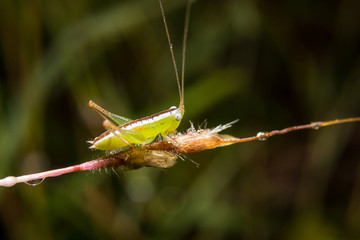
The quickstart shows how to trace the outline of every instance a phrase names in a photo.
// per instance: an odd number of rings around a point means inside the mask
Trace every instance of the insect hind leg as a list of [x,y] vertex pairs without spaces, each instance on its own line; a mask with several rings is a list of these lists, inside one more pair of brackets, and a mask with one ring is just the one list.
[[133,147],[137,144],[142,144],[145,140],[144,136],[142,134],[135,131],[122,129],[121,127],[115,125],[109,121],[106,123],[109,124],[109,129],[108,131],[112,132],[114,135],[126,144],[132,147]]

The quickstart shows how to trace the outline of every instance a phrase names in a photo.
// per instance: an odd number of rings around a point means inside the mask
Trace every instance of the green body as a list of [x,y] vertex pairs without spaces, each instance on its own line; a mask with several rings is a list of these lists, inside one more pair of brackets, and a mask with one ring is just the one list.
[[168,134],[175,132],[181,121],[184,113],[184,108],[182,107],[177,108],[173,107],[169,109],[153,115],[136,120],[127,122],[129,119],[118,116],[103,109],[91,102],[90,106],[97,112],[107,120],[114,124],[113,128],[105,132],[89,143],[93,144],[90,148],[102,150],[115,150],[130,145],[143,145],[151,142],[160,134],[166,138]]

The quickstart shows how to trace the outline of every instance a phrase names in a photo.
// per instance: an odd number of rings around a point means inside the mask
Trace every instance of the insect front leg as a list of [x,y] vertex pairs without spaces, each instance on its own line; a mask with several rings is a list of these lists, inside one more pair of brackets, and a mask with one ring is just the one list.
[[170,143],[181,151],[183,151],[181,152],[185,151],[180,145],[179,143],[174,140],[168,135],[164,133],[161,134],[164,139],[165,139]]

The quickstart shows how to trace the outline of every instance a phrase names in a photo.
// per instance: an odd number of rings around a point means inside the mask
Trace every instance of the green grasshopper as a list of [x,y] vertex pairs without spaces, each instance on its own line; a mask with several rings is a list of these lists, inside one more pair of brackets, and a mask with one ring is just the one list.
[[92,145],[89,148],[103,150],[115,150],[126,146],[141,145],[147,144],[153,141],[159,134],[167,140],[176,145],[175,141],[171,139],[168,135],[174,133],[182,120],[185,111],[184,102],[184,71],[187,34],[190,14],[191,0],[188,3],[186,12],[184,32],[182,59],[181,86],[170,37],[161,0],[159,0],[160,8],[170,49],[171,56],[175,71],[180,100],[179,107],[172,107],[169,109],[149,116],[134,120],[119,116],[105,110],[90,100],[88,106],[105,119],[104,126],[108,130],[93,140],[88,142]]

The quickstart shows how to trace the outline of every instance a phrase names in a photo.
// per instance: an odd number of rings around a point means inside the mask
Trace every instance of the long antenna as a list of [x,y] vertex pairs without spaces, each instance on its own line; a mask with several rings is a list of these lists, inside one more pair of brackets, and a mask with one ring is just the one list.
[[180,103],[180,105],[182,104],[183,109],[184,107],[184,81],[185,67],[186,49],[187,40],[189,25],[190,15],[191,9],[191,5],[193,2],[193,0],[188,0],[186,11],[185,21],[184,30],[182,55],[182,63],[181,78],[182,90],[181,88],[182,93],[181,100],[182,98],[182,103]]
[[184,108],[184,78],[185,62],[186,44],[188,28],[190,16],[190,9],[192,1],[193,0],[189,0],[187,6],[185,21],[184,33],[183,44],[182,63],[181,82],[181,87],[176,63],[175,59],[172,45],[171,40],[168,29],[164,11],[161,0],[159,0],[160,9],[161,11],[164,24],[167,37],[171,54],[173,64],[175,71],[176,78],[178,86],[178,88],[180,99],[180,108]]

